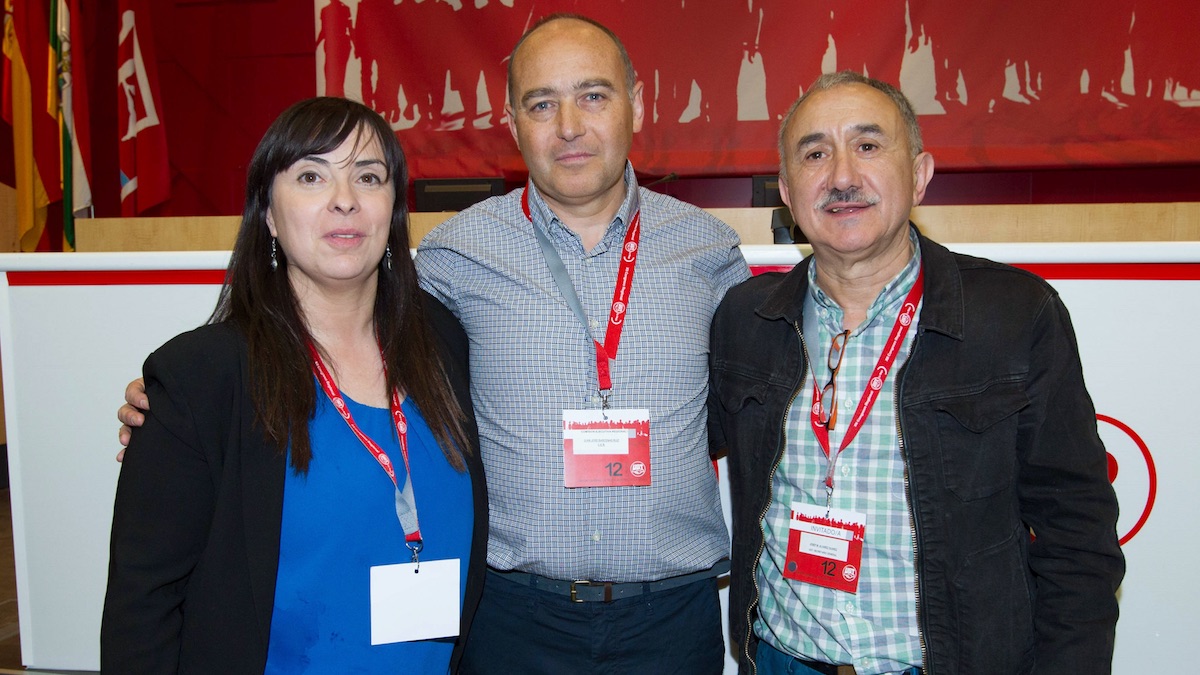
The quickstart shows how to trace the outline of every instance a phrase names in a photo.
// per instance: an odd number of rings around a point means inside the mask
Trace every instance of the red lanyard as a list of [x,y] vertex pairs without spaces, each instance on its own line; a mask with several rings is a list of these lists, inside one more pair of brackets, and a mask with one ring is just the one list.
[[[816,379],[815,369],[811,368],[814,382],[811,424],[819,444],[829,460],[825,483],[828,494],[832,496],[834,469],[838,458],[864,425],[897,357],[909,328],[914,318],[923,293],[923,265],[895,322],[885,347],[878,361],[844,437],[836,454],[831,455],[828,429],[820,423],[821,391]],[[831,405],[838,405],[835,400]]]
[[[622,255],[610,310],[607,330],[604,343],[594,340],[599,384],[599,388],[607,403],[607,396],[603,393],[612,390],[610,361],[615,360],[627,311],[637,257],[640,238],[640,208],[635,214],[627,230],[622,249]],[[529,201],[530,188],[528,184],[522,196],[522,206],[525,216],[533,224]]]
[[[413,553],[415,560],[423,545],[416,513],[415,499],[412,499],[411,470],[409,465],[407,441],[407,425],[398,392],[394,388],[391,394],[390,408],[391,416],[395,425],[406,472],[406,484],[403,492],[398,484],[392,462],[385,451],[359,428],[341,395],[332,376],[315,347],[310,342],[308,346],[313,359],[313,371],[320,382],[324,392],[354,434],[375,459],[396,487],[398,501],[402,499],[412,500],[407,506],[411,509],[411,519],[400,516],[401,524],[405,531],[405,543]],[[398,517],[400,509],[398,504]]]

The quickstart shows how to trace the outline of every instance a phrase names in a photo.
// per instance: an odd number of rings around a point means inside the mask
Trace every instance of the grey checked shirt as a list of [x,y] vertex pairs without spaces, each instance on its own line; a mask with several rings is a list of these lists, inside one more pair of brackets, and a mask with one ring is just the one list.
[[[599,246],[584,252],[580,239],[557,219],[534,189],[529,198],[534,223],[546,232],[562,259],[591,325],[586,332],[555,284],[521,204],[522,189],[483,202],[451,218],[421,241],[416,259],[423,286],[456,313],[469,336],[472,388],[491,505],[488,564],[502,570],[516,569],[553,578],[616,581],[649,581],[704,569],[728,555],[728,536],[721,512],[716,478],[709,458],[706,432],[707,358],[711,317],[728,288],[749,277],[736,234],[726,225],[695,207],[642,188],[627,189],[625,200]],[[652,486],[565,489],[563,475],[562,411],[600,407],[593,337],[603,342],[624,235],[640,203],[641,240],[625,326],[616,360],[612,362],[612,407],[650,409]],[[626,165],[625,185],[636,186],[632,165]]]

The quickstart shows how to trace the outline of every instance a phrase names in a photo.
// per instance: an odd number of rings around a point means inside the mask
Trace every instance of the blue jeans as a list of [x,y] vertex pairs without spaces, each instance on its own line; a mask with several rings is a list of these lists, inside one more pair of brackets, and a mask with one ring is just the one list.
[[[775,648],[766,642],[759,640],[757,647],[756,655],[754,659],[758,675],[822,675],[818,671],[806,666],[798,659]],[[903,675],[920,675],[921,669],[914,667],[903,671]]]
[[467,638],[460,672],[464,675],[602,675],[651,674],[721,675],[724,667],[724,649],[716,578],[704,579],[676,588],[608,602],[574,603],[566,596],[535,589],[489,571],[482,597]]

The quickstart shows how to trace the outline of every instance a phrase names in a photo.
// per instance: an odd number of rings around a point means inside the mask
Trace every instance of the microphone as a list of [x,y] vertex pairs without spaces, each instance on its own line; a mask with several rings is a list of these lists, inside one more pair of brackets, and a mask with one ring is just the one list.
[[676,181],[679,177],[676,172],[671,172],[651,182],[644,184],[643,187],[651,187],[656,185]]

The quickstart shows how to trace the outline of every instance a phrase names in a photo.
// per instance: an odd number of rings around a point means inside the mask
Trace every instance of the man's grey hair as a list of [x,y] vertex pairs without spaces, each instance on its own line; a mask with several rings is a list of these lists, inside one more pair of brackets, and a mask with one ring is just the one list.
[[574,20],[588,24],[598,29],[611,39],[618,50],[624,71],[627,93],[631,96],[636,83],[636,72],[626,49],[620,39],[608,28],[594,19],[575,13],[560,12],[545,16],[533,24],[518,41],[509,55],[507,71],[508,81],[508,93],[509,103],[515,107],[519,103],[516,99],[517,94],[515,90],[513,77],[515,58],[519,49],[530,35],[540,28],[552,22],[564,20]]
[[799,107],[814,93],[852,84],[862,84],[873,88],[885,94],[893,102],[900,113],[906,128],[911,156],[914,158],[923,151],[923,141],[916,114],[909,100],[898,88],[883,81],[871,78],[851,70],[844,70],[839,72],[823,74],[794,102],[787,112],[780,126],[778,137],[778,146],[780,162],[780,176],[786,175],[786,158],[785,135],[791,121]]

